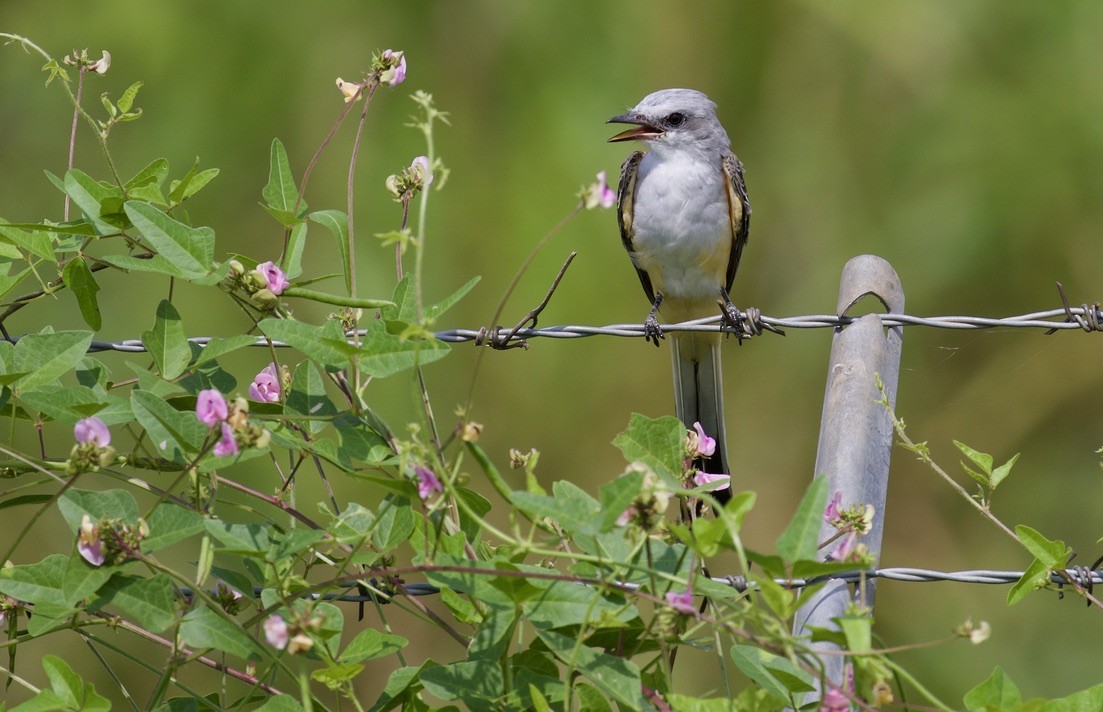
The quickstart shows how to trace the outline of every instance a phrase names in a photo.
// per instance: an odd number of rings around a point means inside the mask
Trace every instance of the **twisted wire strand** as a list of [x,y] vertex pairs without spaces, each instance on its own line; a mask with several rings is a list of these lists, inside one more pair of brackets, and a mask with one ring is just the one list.
[[[880,314],[884,326],[920,326],[945,329],[1038,328],[1055,331],[1062,330],[1100,331],[1103,324],[1103,314],[1098,307],[1085,305],[1068,309],[1060,308],[1000,318],[960,315],[922,317],[902,314]],[[602,326],[562,325],[539,328],[520,328],[513,335],[511,341],[516,342],[539,337],[557,339],[567,339],[600,336],[635,338],[644,336],[643,324],[625,323]],[[811,314],[786,317],[758,316],[756,320],[769,327],[794,329],[834,328],[854,323],[858,318],[828,314]],[[478,329],[460,328],[437,331],[434,336],[442,342],[457,343],[473,341],[495,345],[495,334],[500,334],[501,326],[490,329],[485,327]],[[721,327],[719,316],[662,326],[665,332],[688,331],[734,333],[730,327]],[[116,341],[92,340],[88,353],[108,351],[142,352],[146,350],[138,338]],[[204,347],[213,337],[192,337],[190,341]],[[251,346],[268,347],[268,341],[261,336]],[[285,343],[273,340],[272,345],[279,348],[290,347]],[[9,340],[17,342],[18,336]]]
[[[947,572],[911,567],[891,567],[865,571],[854,570],[805,579],[774,579],[778,584],[795,590],[827,581],[838,580],[847,583],[858,583],[863,576],[867,579],[881,579],[911,583],[950,582],[989,585],[1001,585],[1014,584],[1024,575],[1024,571],[990,570],[984,569]],[[347,582],[340,587],[353,592],[343,593],[309,594],[302,597],[307,599],[357,603],[372,602],[388,603],[388,596],[379,596],[360,588],[356,582]],[[1064,573],[1057,571],[1051,573],[1050,579],[1052,583],[1064,586],[1071,580],[1086,587],[1103,585],[1103,571],[1080,569],[1065,569]],[[440,592],[440,588],[425,582],[409,582],[403,584],[403,594],[418,597],[435,595]],[[740,591],[754,590],[758,587],[741,576],[712,577],[713,582],[730,586]],[[631,590],[639,588],[640,584],[622,583],[618,587]],[[191,597],[191,591],[183,588],[182,595]],[[259,597],[262,588],[256,587],[253,593]]]

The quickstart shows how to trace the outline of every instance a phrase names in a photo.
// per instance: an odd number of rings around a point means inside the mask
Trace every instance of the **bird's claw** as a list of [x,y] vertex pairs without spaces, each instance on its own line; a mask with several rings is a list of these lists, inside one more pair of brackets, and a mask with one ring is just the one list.
[[730,301],[725,293],[723,301],[718,300],[718,303],[721,308],[722,320],[722,325],[731,328],[740,345],[745,338],[749,338],[753,335],[746,327],[745,321],[746,315],[742,312]]
[[650,313],[643,322],[645,341],[652,342],[658,348],[660,339],[665,339],[665,336],[654,313]]

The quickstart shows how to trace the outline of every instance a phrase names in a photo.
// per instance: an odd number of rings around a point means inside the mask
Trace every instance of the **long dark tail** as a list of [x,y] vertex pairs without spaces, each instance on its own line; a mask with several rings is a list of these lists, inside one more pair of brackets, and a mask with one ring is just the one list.
[[[716,450],[712,456],[695,464],[699,470],[711,474],[732,474],[727,460],[726,431],[724,420],[723,393],[720,351],[721,343],[719,334],[678,332],[672,334],[672,355],[676,416],[692,431],[694,422],[699,422],[707,435],[716,439]],[[722,503],[731,498],[731,488],[713,492],[714,497]]]

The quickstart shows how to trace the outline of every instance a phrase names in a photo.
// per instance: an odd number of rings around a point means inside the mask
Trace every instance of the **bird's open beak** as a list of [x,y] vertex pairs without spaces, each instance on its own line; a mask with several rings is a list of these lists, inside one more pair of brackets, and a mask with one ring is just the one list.
[[663,134],[663,130],[647,123],[640,114],[628,113],[608,119],[607,123],[633,124],[634,127],[621,132],[608,139],[608,142],[618,142],[634,140],[648,140],[656,138]]

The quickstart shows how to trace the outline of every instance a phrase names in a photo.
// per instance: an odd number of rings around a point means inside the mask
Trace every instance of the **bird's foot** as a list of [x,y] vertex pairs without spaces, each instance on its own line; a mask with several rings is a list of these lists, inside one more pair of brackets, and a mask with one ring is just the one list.
[[747,315],[740,311],[732,302],[726,290],[720,289],[722,298],[716,301],[721,310],[722,318],[721,325],[731,328],[740,345],[745,338],[750,338],[753,334],[748,329],[745,322]]
[[652,342],[658,348],[660,339],[665,339],[665,336],[658,322],[657,313],[663,301],[664,297],[661,293],[656,296],[652,307],[644,322],[644,331],[645,341]]
[[660,339],[665,339],[665,335],[660,326],[653,311],[646,318],[644,322],[644,331],[645,341],[653,342],[658,348]]

